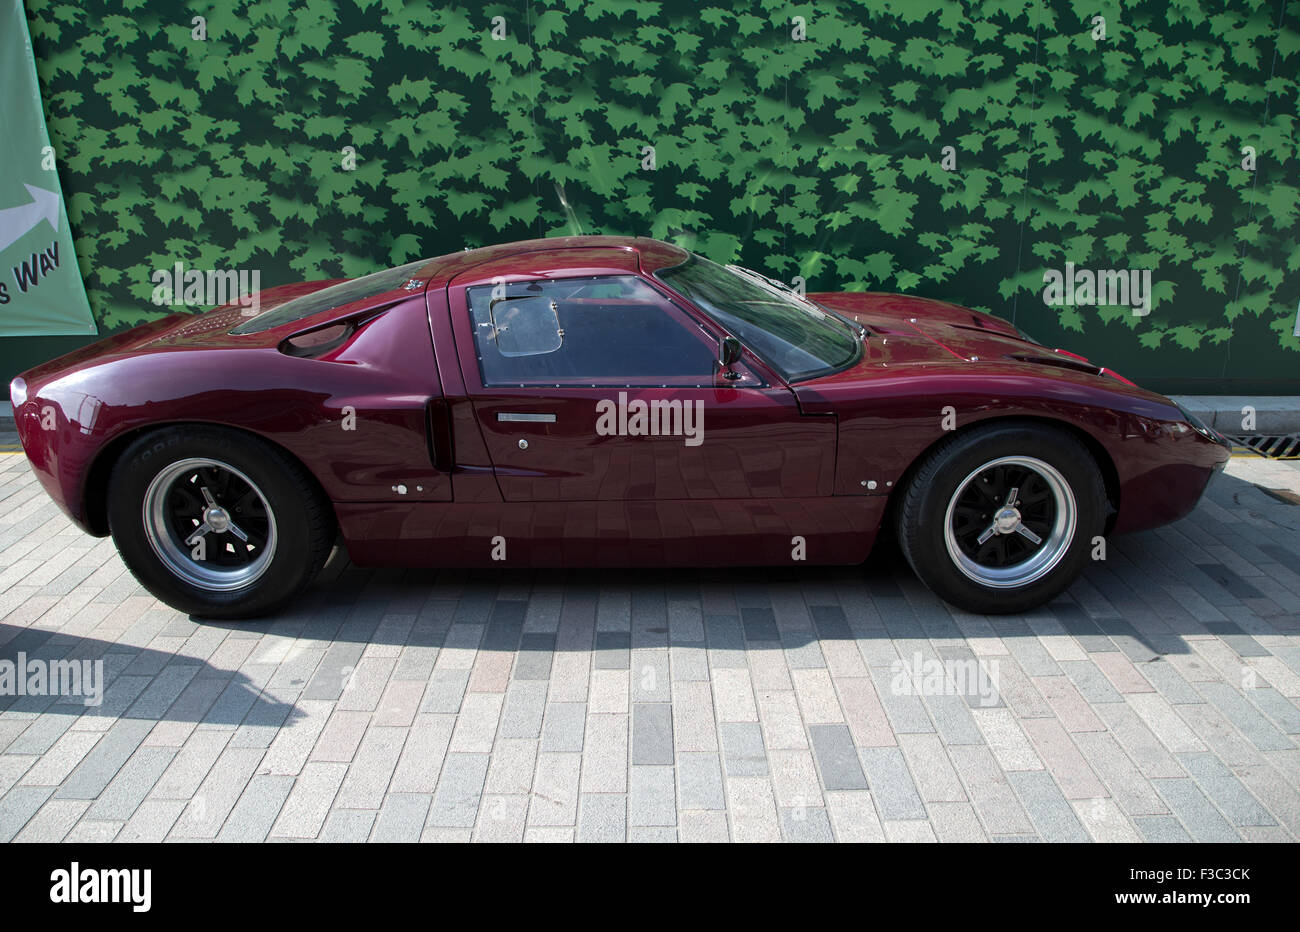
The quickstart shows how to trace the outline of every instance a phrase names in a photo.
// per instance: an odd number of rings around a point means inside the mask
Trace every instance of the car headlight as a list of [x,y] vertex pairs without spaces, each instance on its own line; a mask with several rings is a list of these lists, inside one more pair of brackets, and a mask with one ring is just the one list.
[[19,377],[11,380],[10,391],[11,401],[15,412],[27,401],[27,387],[23,378]]
[[1196,415],[1188,410],[1181,404],[1175,401],[1175,405],[1182,415],[1185,421],[1191,428],[1204,437],[1214,442],[1226,445],[1226,439],[1212,428],[1207,425]]

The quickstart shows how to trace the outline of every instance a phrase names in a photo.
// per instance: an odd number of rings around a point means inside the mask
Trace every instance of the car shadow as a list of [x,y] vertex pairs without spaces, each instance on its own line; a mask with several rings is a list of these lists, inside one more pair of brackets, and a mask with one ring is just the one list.
[[[241,671],[227,670],[196,657],[45,629],[0,623],[0,713],[38,716],[48,714],[112,721],[120,719],[277,727],[301,716],[294,703],[277,699],[272,688]],[[174,620],[198,632],[200,625],[179,615]],[[303,681],[286,683],[285,694],[295,694]],[[251,666],[270,674],[276,666]]]
[[1243,656],[1268,654],[1253,633],[1300,633],[1294,606],[1300,578],[1300,509],[1235,477],[1218,476],[1197,511],[1168,528],[1115,538],[1067,593],[1033,612],[1011,615],[973,615],[948,606],[922,586],[887,537],[864,566],[733,569],[406,570],[357,568],[337,549],[315,585],[277,616],[239,622],[189,618],[167,610],[131,637],[144,643],[160,635],[180,645],[217,633],[227,649],[219,662],[114,641],[0,623],[0,661],[103,660],[105,690],[102,705],[88,708],[80,696],[0,695],[0,712],[26,713],[277,727],[302,715],[294,704],[305,699],[339,699],[367,653],[404,664],[399,679],[432,678],[435,658],[442,649],[518,652],[531,677],[550,665],[543,656],[565,651],[596,651],[596,665],[627,665],[627,651],[640,647],[705,647],[711,651],[798,650],[829,641],[856,640],[872,663],[889,664],[893,649],[877,650],[879,639],[917,640],[917,649],[952,659],[973,657],[972,640],[1002,638],[1023,663],[1048,662],[1037,636],[1068,633],[1089,653],[1119,651],[1136,664],[1192,652],[1188,637],[1218,636]]
[[[1265,652],[1250,637],[1261,621],[1282,633],[1300,630],[1293,608],[1297,594],[1270,575],[1283,573],[1300,585],[1300,509],[1240,479],[1220,473],[1195,512],[1169,527],[1106,540],[1104,553],[1065,594],[1031,613],[977,616],[946,605],[923,586],[886,535],[865,565],[846,567],[803,566],[726,569],[558,569],[404,570],[355,567],[338,548],[321,576],[298,603],[275,617],[237,623],[208,621],[203,623],[326,643],[441,648],[453,623],[484,626],[478,650],[538,651],[691,645],[720,649],[799,649],[823,640],[1012,638],[1069,633],[1089,652],[1118,650],[1137,663],[1192,651],[1186,637],[1216,635],[1249,652]],[[556,636],[566,623],[578,639]]]

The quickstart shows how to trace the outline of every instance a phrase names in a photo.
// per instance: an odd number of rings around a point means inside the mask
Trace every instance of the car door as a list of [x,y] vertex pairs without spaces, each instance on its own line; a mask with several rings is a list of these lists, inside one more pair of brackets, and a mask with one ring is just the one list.
[[546,277],[505,279],[501,269],[486,268],[463,275],[450,283],[448,297],[460,366],[503,498],[508,502],[650,501],[803,498],[832,494],[836,428],[832,417],[802,415],[792,391],[746,353],[729,379],[716,362],[722,331],[695,311],[674,302],[645,278],[632,272],[553,271]]

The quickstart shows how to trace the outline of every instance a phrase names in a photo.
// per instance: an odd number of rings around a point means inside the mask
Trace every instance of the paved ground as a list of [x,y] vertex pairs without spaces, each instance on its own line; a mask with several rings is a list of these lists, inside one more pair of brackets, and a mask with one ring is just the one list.
[[1193,516],[1168,529],[1117,540],[1066,598],[1028,616],[982,617],[949,610],[898,566],[794,572],[418,573],[362,571],[337,560],[299,608],[272,623],[195,623],[146,595],[125,572],[111,545],[78,534],[39,490],[21,455],[0,455],[0,659],[103,658],[109,683],[102,706],[88,709],[76,698],[0,697],[0,840],[320,839],[695,840],[1295,840],[1300,830],[1300,509],[1252,485],[1300,490],[1299,466],[1236,458]]

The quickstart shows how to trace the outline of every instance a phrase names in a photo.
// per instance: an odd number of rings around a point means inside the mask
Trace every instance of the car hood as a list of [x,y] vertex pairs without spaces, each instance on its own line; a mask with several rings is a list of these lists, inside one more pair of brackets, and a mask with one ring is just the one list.
[[994,316],[945,302],[901,295],[865,292],[808,295],[813,300],[867,327],[863,358],[854,369],[855,374],[905,367],[950,364],[958,362],[982,363],[986,366],[1010,365],[1063,373],[1081,373],[1091,376],[1109,376],[1131,386],[1127,379],[1072,352],[1043,346],[1030,339],[1010,323]]

